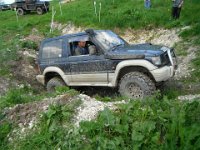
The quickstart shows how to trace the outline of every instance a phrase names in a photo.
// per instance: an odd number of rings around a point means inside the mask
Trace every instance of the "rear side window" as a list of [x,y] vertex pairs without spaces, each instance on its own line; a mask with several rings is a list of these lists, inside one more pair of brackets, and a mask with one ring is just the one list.
[[55,40],[47,42],[43,45],[42,52],[42,58],[46,59],[49,58],[55,58],[62,57],[62,39],[58,39],[60,40]]

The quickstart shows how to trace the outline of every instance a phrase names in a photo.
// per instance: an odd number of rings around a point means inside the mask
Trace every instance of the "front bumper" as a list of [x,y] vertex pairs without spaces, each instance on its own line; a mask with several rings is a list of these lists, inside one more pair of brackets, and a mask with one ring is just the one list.
[[166,47],[162,47],[163,52],[164,51],[168,51],[167,52],[169,58],[170,64],[169,66],[166,66],[159,68],[156,69],[151,71],[151,73],[154,77],[155,81],[158,82],[165,81],[174,76],[176,68],[177,68],[177,63],[176,56],[173,50],[174,49],[170,49]]
[[44,85],[45,85],[45,79],[44,75],[37,75],[36,78],[38,82]]
[[164,66],[164,67],[156,69],[151,71],[151,73],[153,76],[156,82],[158,82],[165,81],[174,76],[174,67],[172,66]]

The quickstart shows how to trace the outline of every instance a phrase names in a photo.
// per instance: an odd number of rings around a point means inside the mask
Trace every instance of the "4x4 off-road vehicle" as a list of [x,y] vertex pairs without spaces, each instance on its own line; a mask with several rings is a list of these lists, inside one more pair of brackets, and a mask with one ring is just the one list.
[[39,14],[40,15],[44,13],[49,11],[49,4],[50,6],[49,2],[45,2],[37,0],[16,0],[15,2],[11,4],[11,8],[14,10],[16,10],[18,15],[23,15],[32,11],[36,11],[38,15]]
[[11,9],[10,6],[11,5],[0,3],[0,11],[10,10]]
[[[110,30],[95,30],[89,29],[84,32],[75,34],[71,34],[44,40],[40,46],[38,64],[41,74],[36,77],[39,82],[46,86],[48,91],[53,91],[55,87],[64,85],[71,86],[97,86],[118,87],[120,94],[132,98],[143,98],[151,94],[155,91],[158,84],[171,78],[174,74],[176,63],[175,55],[173,49],[164,46],[152,45],[147,43],[145,44],[131,45]],[[75,49],[77,46],[78,41],[86,41],[86,46],[89,53],[85,55],[75,55]]]

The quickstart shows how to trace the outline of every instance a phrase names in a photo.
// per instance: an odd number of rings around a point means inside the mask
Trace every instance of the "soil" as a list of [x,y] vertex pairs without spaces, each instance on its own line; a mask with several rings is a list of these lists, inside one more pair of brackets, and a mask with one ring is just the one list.
[[7,77],[0,77],[0,96],[7,92],[8,91],[10,87],[16,87],[18,84],[16,80],[14,81]]
[[137,30],[127,29],[122,36],[126,41],[133,44],[144,43],[150,43],[158,45],[164,45],[170,47],[175,46],[173,45],[181,40],[178,35],[179,29],[173,29],[169,30],[165,29],[161,29],[145,30]]

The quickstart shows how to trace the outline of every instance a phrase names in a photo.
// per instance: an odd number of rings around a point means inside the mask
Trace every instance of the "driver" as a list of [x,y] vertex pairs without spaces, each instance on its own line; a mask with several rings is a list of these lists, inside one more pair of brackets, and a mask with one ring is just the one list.
[[88,54],[86,47],[86,41],[79,41],[76,49],[75,50],[75,55],[83,55]]

